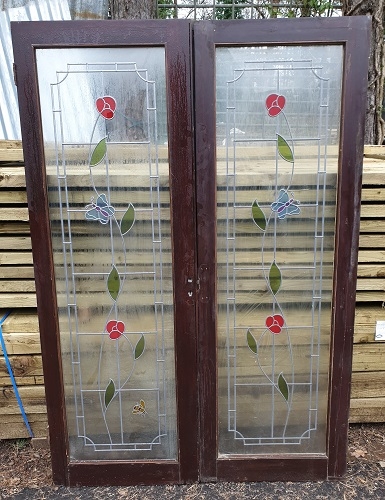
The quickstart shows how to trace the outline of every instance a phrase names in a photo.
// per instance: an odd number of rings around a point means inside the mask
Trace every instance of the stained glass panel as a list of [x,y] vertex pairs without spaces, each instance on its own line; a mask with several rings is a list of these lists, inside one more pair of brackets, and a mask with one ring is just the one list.
[[117,49],[37,49],[37,56],[53,246],[70,454],[73,460],[124,460],[173,459],[177,458],[174,359],[173,297],[171,247],[164,48],[143,48]]
[[326,453],[326,438],[332,287],[341,90],[342,46],[305,46],[216,48],[217,131],[217,253],[219,454]]

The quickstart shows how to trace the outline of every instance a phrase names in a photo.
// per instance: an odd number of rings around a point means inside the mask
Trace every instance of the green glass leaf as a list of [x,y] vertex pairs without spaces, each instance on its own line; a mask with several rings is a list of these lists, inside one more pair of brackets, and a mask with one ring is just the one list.
[[113,266],[111,271],[108,277],[107,284],[108,290],[112,299],[116,300],[119,293],[120,287],[120,279],[119,274],[115,266]]
[[129,203],[129,206],[122,219],[120,225],[121,229],[121,233],[124,235],[131,229],[135,221],[135,210],[133,205]]
[[110,379],[110,381],[105,391],[104,402],[105,400],[105,406],[107,410],[107,408],[113,398],[115,394],[115,385],[112,379]]
[[286,401],[288,401],[289,391],[288,385],[284,377],[281,372],[278,378],[278,386],[279,390]]
[[101,162],[104,158],[106,154],[107,150],[106,142],[106,138],[104,138],[96,145],[93,151],[91,156],[90,165],[91,167],[95,166]]
[[247,334],[247,340],[248,346],[253,353],[256,354],[257,354],[257,345],[256,341],[254,337],[250,331],[250,329],[248,329]]
[[258,202],[255,200],[252,205],[252,215],[254,223],[263,231],[265,231],[266,227],[266,219],[264,213],[260,207],[259,206]]
[[145,339],[143,334],[142,333],[141,337],[137,343],[135,347],[134,357],[136,361],[143,353],[145,348]]
[[274,295],[277,293],[281,286],[282,280],[281,272],[279,268],[276,264],[277,263],[273,262],[270,268],[269,275],[269,281],[271,289]]
[[294,157],[292,151],[292,150],[287,142],[281,135],[277,134],[278,144],[278,151],[281,157],[285,160],[289,162],[294,162]]

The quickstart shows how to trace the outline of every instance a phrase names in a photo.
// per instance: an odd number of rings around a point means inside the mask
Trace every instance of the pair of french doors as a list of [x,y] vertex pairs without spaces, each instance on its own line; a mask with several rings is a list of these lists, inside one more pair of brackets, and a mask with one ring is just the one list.
[[26,171],[54,481],[65,484],[115,485],[227,480],[307,480],[341,476],[345,470],[359,213],[359,198],[369,21],[363,18],[206,22],[191,23],[187,20],[153,21],[14,23],[12,29]]

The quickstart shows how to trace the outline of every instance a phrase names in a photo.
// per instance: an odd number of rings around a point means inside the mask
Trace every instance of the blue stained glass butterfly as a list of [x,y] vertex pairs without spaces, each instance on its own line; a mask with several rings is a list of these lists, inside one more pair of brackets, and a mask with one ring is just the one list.
[[85,215],[87,220],[99,220],[103,224],[107,224],[111,216],[113,216],[115,209],[110,205],[108,203],[106,195],[103,193],[97,196],[96,204],[94,202],[94,198],[91,198],[91,203],[85,207],[87,211]]
[[298,205],[300,202],[292,197],[289,197],[288,193],[285,189],[281,189],[279,193],[276,201],[271,204],[271,208],[273,212],[277,212],[279,219],[285,219],[287,216],[299,214],[300,212],[300,208]]

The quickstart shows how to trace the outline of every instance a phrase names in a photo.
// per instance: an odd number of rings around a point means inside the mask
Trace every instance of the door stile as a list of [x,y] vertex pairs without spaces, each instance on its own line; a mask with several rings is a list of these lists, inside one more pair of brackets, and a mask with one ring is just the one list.
[[59,331],[52,245],[50,235],[50,223],[48,215],[48,201],[46,179],[44,168],[45,161],[43,143],[41,132],[41,122],[39,114],[40,105],[37,84],[34,43],[43,41],[37,34],[35,22],[24,26],[19,23],[12,23],[12,35],[19,40],[23,37],[23,43],[13,43],[17,84],[24,157],[31,237],[38,309],[40,338],[42,353],[47,352],[50,356],[43,356],[43,370],[45,374],[45,393],[46,397],[53,482],[68,485],[67,468],[67,434],[62,375],[62,363],[60,349]]
[[169,151],[173,260],[175,323],[176,372],[180,465],[180,482],[189,482],[196,481],[198,476],[198,397],[197,374],[198,368],[196,326],[197,291],[196,252],[195,183],[193,163],[193,137],[191,47],[191,24],[186,22],[184,31],[180,30],[166,47],[166,55],[170,70],[168,82],[169,112]]
[[[193,174],[190,48],[190,21],[103,22],[85,22],[55,22],[13,23],[12,28],[16,69],[20,84],[18,88],[31,227],[43,361],[52,460],[53,478],[56,483],[71,485],[118,485],[189,482],[197,479],[197,406],[195,312],[195,300],[189,296],[192,279],[195,284],[195,224]],[[35,48],[123,47],[132,45],[139,47],[164,46],[166,51],[170,155],[171,229],[174,242],[172,246],[175,320],[174,324],[178,429],[180,446],[176,460],[126,461],[71,461],[68,451],[66,415],[53,257],[48,210],[48,201],[38,87]]]
[[331,362],[333,368],[330,379],[329,420],[329,444],[328,453],[329,457],[328,478],[341,478],[346,472],[346,457],[348,442],[348,426],[352,364],[356,289],[361,199],[362,170],[363,166],[362,162],[364,145],[363,140],[356,141],[364,137],[367,84],[366,62],[369,56],[370,32],[367,19],[361,18],[345,18],[354,22],[355,32],[348,28],[344,30],[345,38],[344,86],[342,94],[342,117],[338,203],[336,227],[335,262],[340,263],[335,267],[334,288],[334,306],[332,318],[332,327]]
[[199,446],[200,456],[199,479],[203,481],[215,481],[217,477],[217,356],[216,333],[217,318],[216,293],[217,286],[216,267],[216,159],[215,79],[215,55],[212,40],[212,23],[194,23],[194,60],[195,96],[196,191],[197,203],[197,263],[200,288],[198,296],[198,342],[200,421]]

